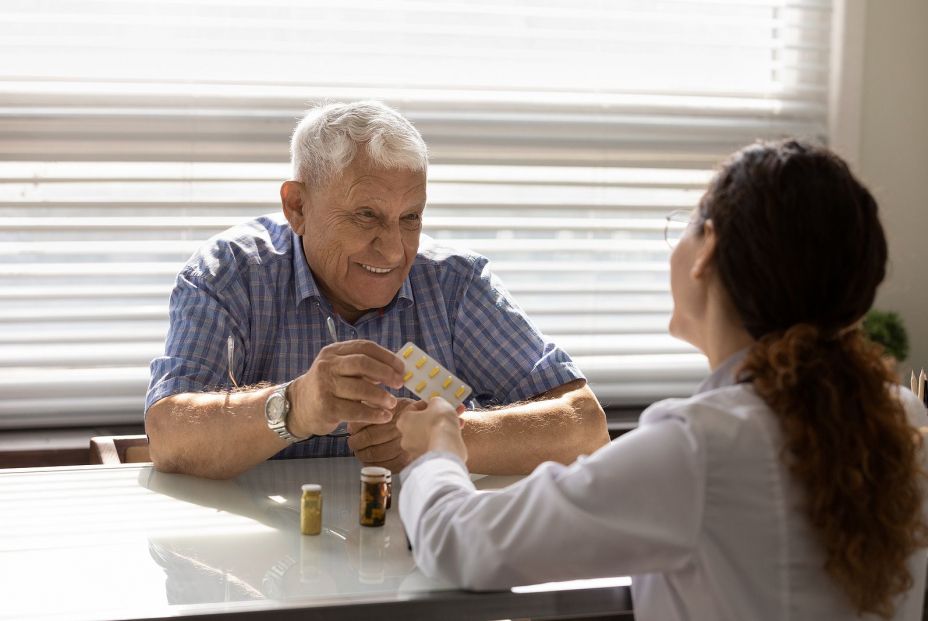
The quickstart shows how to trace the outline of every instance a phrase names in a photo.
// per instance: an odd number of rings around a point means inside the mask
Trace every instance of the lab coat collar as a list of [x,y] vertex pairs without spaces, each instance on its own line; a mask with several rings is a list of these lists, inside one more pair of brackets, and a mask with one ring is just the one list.
[[698,387],[695,394],[697,394],[724,387],[736,384],[738,380],[735,375],[740,368],[749,350],[747,347],[731,355],[710,374]]

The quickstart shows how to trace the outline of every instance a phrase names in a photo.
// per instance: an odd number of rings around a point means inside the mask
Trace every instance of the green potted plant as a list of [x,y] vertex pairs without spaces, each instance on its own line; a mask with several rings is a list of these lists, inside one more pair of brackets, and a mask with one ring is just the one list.
[[865,315],[862,326],[864,334],[873,341],[881,345],[884,349],[885,355],[893,359],[894,364],[908,358],[909,344],[907,332],[901,317],[895,312],[887,311],[871,310]]

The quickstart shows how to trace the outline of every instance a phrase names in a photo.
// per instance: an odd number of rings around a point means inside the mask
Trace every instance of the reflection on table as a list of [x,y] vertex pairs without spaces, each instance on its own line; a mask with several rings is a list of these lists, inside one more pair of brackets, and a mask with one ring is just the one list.
[[[226,483],[147,471],[140,481],[146,488],[174,498],[212,508],[221,513],[248,517],[256,527],[238,532],[232,541],[227,537],[204,534],[155,536],[149,539],[152,558],[166,571],[166,601],[171,604],[192,604],[259,599],[286,599],[367,592],[398,591],[409,574],[417,573],[396,509],[390,508],[385,527],[373,528],[358,525],[360,464],[352,458],[312,460],[310,471],[295,466],[293,461],[270,462]],[[323,485],[323,529],[319,536],[302,536],[299,531],[300,485],[313,481]],[[440,586],[421,577],[411,582],[433,588]]]
[[[476,614],[499,617],[516,616],[513,610],[539,615],[583,611],[628,610],[630,606],[628,588],[589,588],[575,595],[544,593],[468,594],[423,576],[415,567],[394,502],[383,528],[361,527],[358,521],[361,464],[353,458],[267,461],[232,481],[217,481],[155,472],[150,465],[0,470],[0,619],[134,619],[193,614],[308,609],[334,619],[340,612],[373,603],[400,616],[413,610],[423,618],[439,611],[446,618],[469,618]],[[299,501],[303,483],[320,483],[323,487],[323,531],[319,536],[302,536],[299,530]],[[496,488],[515,481],[518,477],[488,477],[477,480],[478,488]]]

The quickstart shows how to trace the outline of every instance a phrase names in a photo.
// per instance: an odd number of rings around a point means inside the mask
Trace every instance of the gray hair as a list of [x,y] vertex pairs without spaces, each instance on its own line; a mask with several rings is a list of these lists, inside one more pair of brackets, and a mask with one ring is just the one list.
[[291,139],[291,161],[293,178],[306,184],[325,185],[346,168],[356,156],[359,146],[365,146],[368,157],[379,167],[403,169],[413,171],[426,171],[428,162],[427,148],[418,130],[397,111],[379,101],[369,100],[349,103],[335,103],[316,107],[309,110],[296,127]]

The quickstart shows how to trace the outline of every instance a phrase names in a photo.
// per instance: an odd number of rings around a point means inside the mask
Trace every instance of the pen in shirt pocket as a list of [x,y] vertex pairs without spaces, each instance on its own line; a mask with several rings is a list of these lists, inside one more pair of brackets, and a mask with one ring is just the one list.
[[332,340],[333,344],[338,342],[338,339],[334,319],[330,316],[326,316],[326,325],[330,336]]

